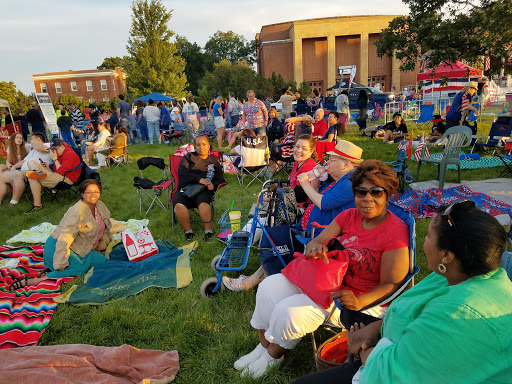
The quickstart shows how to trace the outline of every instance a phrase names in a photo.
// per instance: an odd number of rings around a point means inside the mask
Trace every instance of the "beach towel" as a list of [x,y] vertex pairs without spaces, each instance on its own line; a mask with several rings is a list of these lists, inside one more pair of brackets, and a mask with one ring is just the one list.
[[49,323],[58,304],[52,299],[60,294],[60,287],[63,282],[71,281],[71,278],[49,279],[41,282],[34,286],[28,286],[13,292],[9,292],[10,285],[16,280],[25,276],[36,277],[40,271],[44,270],[43,259],[43,248],[39,246],[12,248],[14,247],[0,247],[0,260],[8,260],[15,259],[19,262],[16,269],[0,268],[0,349],[35,345]]
[[[496,167],[503,166],[503,162],[499,158],[495,157],[481,157],[478,159],[471,158],[466,154],[462,150],[460,154],[461,156],[460,165],[463,170],[471,169],[475,169]],[[431,159],[432,158],[440,159],[442,153],[435,153],[430,155]],[[448,164],[447,168],[451,170],[457,170],[457,166],[454,164]],[[509,160],[504,160],[509,163]]]
[[[44,244],[56,227],[57,226],[47,222],[44,222],[27,230],[24,230],[6,241],[7,244],[15,244],[19,243],[24,244]],[[148,219],[137,220],[133,219],[128,220],[128,222],[118,221],[111,219],[112,225],[111,233],[114,241],[121,238],[120,234],[124,229],[129,228],[134,231],[138,231],[145,227],[147,227],[149,223]]]
[[47,383],[56,384],[79,383],[83,384],[94,383],[126,384],[131,383],[153,383],[163,384],[173,381],[179,369],[179,356],[177,351],[164,351],[139,349],[126,344],[118,347],[108,347],[79,344],[27,347],[0,351],[0,371],[2,372],[1,381],[5,383]]
[[512,212],[512,208],[509,204],[491,197],[483,193],[473,192],[465,185],[458,186],[442,190],[437,188],[433,188],[425,190],[419,190],[407,189],[401,194],[397,192],[391,197],[390,202],[395,204],[412,213],[415,218],[419,218],[432,217],[436,215],[438,207],[442,205],[449,205],[457,201],[468,199],[474,201],[477,207],[486,212],[494,216]]
[[187,286],[193,280],[190,265],[190,257],[197,249],[197,242],[193,242],[183,247],[178,248],[170,243],[157,242],[159,253],[139,262],[129,261],[122,242],[113,247],[109,255],[109,260],[103,264],[92,268],[85,276],[85,283],[81,285],[74,285],[69,291],[53,299],[59,303],[69,303],[77,305],[97,305],[121,299],[138,293],[152,286],[166,288],[170,287],[181,288]]

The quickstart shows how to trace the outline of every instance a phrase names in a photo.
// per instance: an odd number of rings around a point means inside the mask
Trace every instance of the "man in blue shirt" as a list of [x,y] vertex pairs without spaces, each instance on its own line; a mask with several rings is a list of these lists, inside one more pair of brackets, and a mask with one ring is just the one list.
[[158,105],[158,107],[160,110],[160,131],[167,131],[169,130],[170,118],[169,110],[167,109],[165,105],[165,101],[161,101]]

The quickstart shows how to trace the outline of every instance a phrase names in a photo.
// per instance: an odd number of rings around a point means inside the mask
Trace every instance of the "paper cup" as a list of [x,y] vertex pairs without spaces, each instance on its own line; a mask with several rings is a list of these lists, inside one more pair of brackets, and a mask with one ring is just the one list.
[[229,218],[231,225],[231,231],[233,235],[235,232],[240,230],[241,216],[241,211],[232,211],[230,212],[229,213]]

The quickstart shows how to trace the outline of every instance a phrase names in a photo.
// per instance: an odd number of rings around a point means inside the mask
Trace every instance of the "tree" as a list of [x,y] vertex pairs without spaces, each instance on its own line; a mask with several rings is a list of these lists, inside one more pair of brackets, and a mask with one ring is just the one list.
[[107,69],[114,69],[121,66],[121,60],[123,60],[119,57],[106,57],[101,65],[97,67],[98,70]]
[[0,98],[8,101],[12,114],[15,115],[18,108],[22,108],[26,111],[30,108],[31,102],[34,100],[20,91],[16,89],[14,82],[10,82],[0,81]]
[[397,17],[390,22],[388,27],[381,32],[381,38],[376,42],[377,52],[380,57],[386,55],[391,56],[395,53],[397,59],[401,61],[400,69],[404,71],[414,70],[417,62],[422,56],[429,54],[428,68],[433,68],[445,61],[452,62],[463,59],[473,64],[481,62],[481,56],[489,56],[491,60],[490,74],[497,74],[502,65],[502,61],[508,65],[508,73],[511,69],[511,63],[506,61],[510,58],[512,47],[512,0],[478,0],[474,2],[463,0],[401,0],[410,7],[410,15]]
[[132,23],[127,48],[129,55],[123,58],[121,64],[127,75],[126,82],[130,92],[137,96],[153,92],[157,92],[171,95],[175,97],[183,97],[186,93],[187,79],[184,73],[185,63],[183,59],[177,55],[178,45],[169,41],[174,35],[173,31],[168,29],[167,25],[172,16],[172,10],[168,11],[160,0],[135,0],[132,4]]
[[191,43],[184,37],[180,36],[176,36],[176,41],[178,45],[178,55],[184,59],[186,63],[185,68],[185,74],[189,84],[188,88],[191,93],[196,94],[198,90],[200,81],[204,76],[207,70],[211,70],[212,68],[207,68],[207,59],[200,46],[196,43]]
[[230,63],[234,63],[238,61],[244,60],[251,65],[256,61],[256,39],[249,42],[241,35],[236,34],[232,31],[225,32],[217,31],[207,42],[205,45],[204,50],[212,64],[217,63],[225,59]]
[[79,99],[79,98],[74,95],[70,94],[63,94],[58,97],[58,99],[53,101],[53,105],[56,110],[58,108],[58,104],[61,103],[66,107],[70,103],[74,104],[76,108],[82,109],[86,107],[89,103],[87,101]]

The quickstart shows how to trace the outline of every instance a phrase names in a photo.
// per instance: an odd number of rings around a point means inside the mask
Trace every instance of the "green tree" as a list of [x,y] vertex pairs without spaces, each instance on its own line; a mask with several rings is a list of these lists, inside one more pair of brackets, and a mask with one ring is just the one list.
[[397,54],[396,58],[401,61],[400,69],[405,71],[414,70],[417,61],[424,55],[429,54],[429,67],[433,68],[445,61],[454,61],[463,59],[471,63],[477,63],[480,56],[491,56],[491,68],[489,73],[496,74],[504,61],[508,67],[507,72],[511,71],[511,63],[507,62],[512,48],[512,0],[481,0],[474,2],[463,0],[401,0],[410,7],[410,14],[398,17],[390,22],[388,27],[381,32],[381,38],[376,43],[378,56]]
[[86,107],[89,103],[71,94],[61,94],[58,99],[53,101],[53,105],[56,110],[58,108],[58,104],[62,103],[66,108],[69,103],[73,103],[76,107],[80,109],[80,110]]
[[204,76],[207,70],[211,70],[213,68],[207,68],[208,60],[201,47],[196,43],[192,43],[182,36],[176,36],[176,41],[179,47],[177,54],[184,59],[186,63],[185,68],[185,74],[189,84],[188,89],[191,93],[196,94],[198,90],[200,81]]
[[119,57],[106,57],[101,65],[97,67],[98,70],[107,69],[115,69],[115,67],[121,67],[121,60],[123,60]]
[[174,35],[173,31],[168,29],[167,25],[172,16],[172,10],[167,10],[160,0],[135,0],[132,4],[132,23],[127,47],[128,56],[124,57],[121,64],[127,75],[126,83],[130,93],[139,96],[153,92],[157,92],[171,95],[175,97],[183,97],[186,93],[187,79],[184,73],[185,67],[185,61],[177,55],[178,49],[177,44],[170,41]]
[[256,41],[254,40],[249,42],[241,35],[236,34],[232,31],[224,32],[218,31],[206,42],[204,49],[211,63],[217,63],[223,60],[233,63],[244,60],[251,65],[256,61]]
[[309,82],[305,81],[304,81],[299,85],[298,90],[299,91],[300,91],[302,96],[304,99],[309,95],[312,93],[311,85]]
[[21,107],[26,111],[30,108],[31,102],[34,100],[16,88],[14,82],[10,82],[0,81],[0,99],[7,100],[11,109],[11,113],[16,116],[17,112],[17,109]]

